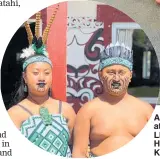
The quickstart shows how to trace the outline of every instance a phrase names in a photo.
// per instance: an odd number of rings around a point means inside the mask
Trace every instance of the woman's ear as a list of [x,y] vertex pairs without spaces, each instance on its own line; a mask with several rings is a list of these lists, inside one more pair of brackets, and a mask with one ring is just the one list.
[[27,83],[26,74],[26,72],[23,72],[22,75],[25,82],[26,83]]

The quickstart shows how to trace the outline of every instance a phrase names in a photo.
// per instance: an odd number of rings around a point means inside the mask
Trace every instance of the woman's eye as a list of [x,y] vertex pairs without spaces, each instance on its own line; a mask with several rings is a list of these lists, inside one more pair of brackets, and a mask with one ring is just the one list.
[[49,75],[51,73],[49,72],[45,72],[45,75]]
[[38,72],[33,72],[34,75],[38,75]]

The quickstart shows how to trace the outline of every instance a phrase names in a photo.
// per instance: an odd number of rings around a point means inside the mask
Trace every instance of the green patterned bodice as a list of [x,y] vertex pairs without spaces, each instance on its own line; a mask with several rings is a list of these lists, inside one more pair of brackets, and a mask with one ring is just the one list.
[[27,120],[22,123],[20,130],[23,135],[25,135],[26,138],[39,147],[46,151],[54,154],[60,156],[67,157],[71,157],[71,152],[69,147],[68,144],[70,136],[69,130],[68,127],[66,120],[62,115],[63,114],[49,114],[48,110],[47,109],[42,107],[40,110],[40,115],[34,115],[30,116]]

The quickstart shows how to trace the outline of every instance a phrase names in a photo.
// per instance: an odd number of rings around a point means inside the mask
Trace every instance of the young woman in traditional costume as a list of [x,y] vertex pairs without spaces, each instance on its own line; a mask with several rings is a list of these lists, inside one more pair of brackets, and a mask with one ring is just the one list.
[[67,157],[71,157],[71,151],[69,147],[69,143],[71,139],[75,118],[75,113],[72,107],[68,104],[64,102],[57,100],[53,99],[50,94],[52,85],[52,68],[53,66],[51,61],[48,56],[45,46],[49,30],[57,12],[58,8],[57,6],[56,10],[52,16],[50,21],[45,30],[42,37],[39,36],[40,16],[40,12],[36,13],[36,17],[35,36],[32,35],[29,24],[25,21],[25,27],[27,31],[29,43],[30,44],[29,48],[23,50],[21,56],[24,60],[23,65],[23,71],[21,85],[18,90],[15,97],[15,103],[8,111],[11,118],[16,126],[26,138],[39,147],[49,152],[59,156]]

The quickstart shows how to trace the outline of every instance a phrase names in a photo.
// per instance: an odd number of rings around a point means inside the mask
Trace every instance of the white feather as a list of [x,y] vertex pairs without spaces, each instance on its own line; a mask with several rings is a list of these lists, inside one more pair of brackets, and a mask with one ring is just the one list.
[[33,48],[31,47],[33,46],[29,46],[29,47],[22,50],[22,55],[21,53],[20,58],[27,58],[32,55],[35,55],[35,52]]

